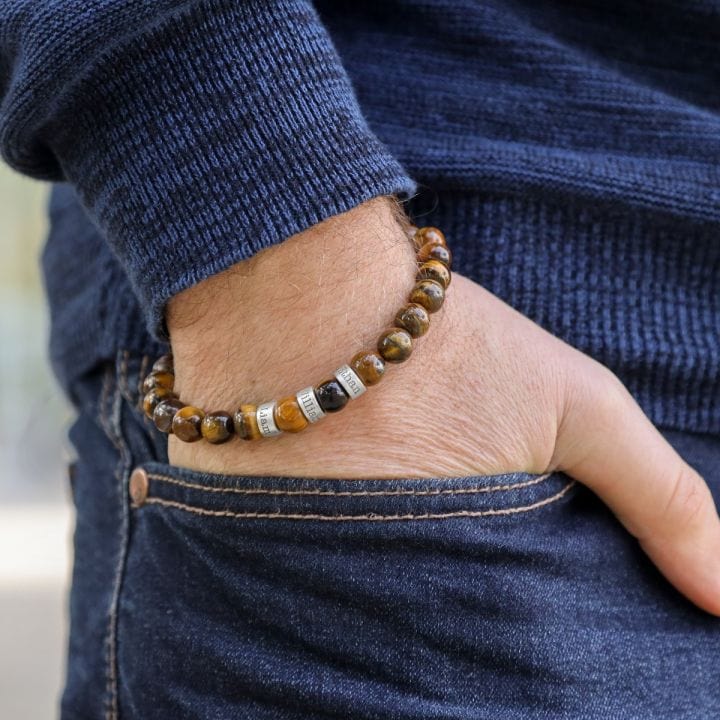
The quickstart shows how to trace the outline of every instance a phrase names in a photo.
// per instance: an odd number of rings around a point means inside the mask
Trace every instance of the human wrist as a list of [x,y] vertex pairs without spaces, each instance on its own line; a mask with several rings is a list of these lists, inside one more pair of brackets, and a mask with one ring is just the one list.
[[360,350],[372,348],[380,332],[387,327],[415,281],[416,257],[406,231],[408,224],[394,198],[382,195],[342,214],[330,218],[175,296],[168,305],[167,317],[175,359],[176,391],[190,402],[209,409],[276,397],[320,380]]

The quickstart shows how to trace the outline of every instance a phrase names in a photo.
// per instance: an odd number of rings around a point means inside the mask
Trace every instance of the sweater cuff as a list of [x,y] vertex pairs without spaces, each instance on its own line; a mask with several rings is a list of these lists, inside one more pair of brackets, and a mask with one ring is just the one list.
[[172,295],[313,225],[381,194],[395,194],[401,199],[414,195],[418,186],[371,131],[360,110],[350,82],[330,38],[309,1],[255,2],[194,2],[110,50],[65,93],[48,134],[64,174],[77,188],[78,194],[123,265],[144,310],[147,327],[156,339],[165,339],[164,307]]

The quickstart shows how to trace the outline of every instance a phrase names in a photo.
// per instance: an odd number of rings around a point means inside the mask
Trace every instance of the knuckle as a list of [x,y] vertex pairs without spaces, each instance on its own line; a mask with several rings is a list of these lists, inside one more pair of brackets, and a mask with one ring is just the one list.
[[670,493],[662,514],[662,520],[667,532],[681,534],[700,522],[708,506],[708,502],[710,498],[709,491],[702,477],[689,466],[684,465],[676,470],[670,484]]
[[598,377],[598,391],[604,399],[607,404],[613,407],[626,406],[632,398],[629,391],[619,377],[608,368],[602,365],[597,369]]
[[576,374],[566,396],[565,415],[575,422],[579,421],[584,425],[591,419],[593,425],[608,433],[620,417],[624,417],[633,402],[632,397],[622,381],[609,369],[595,360],[582,367],[582,372]]
[[563,382],[559,384],[562,392],[557,405],[559,418],[556,435],[556,448],[551,460],[552,464],[570,467],[584,461],[595,452],[596,441],[613,433],[620,418],[625,417],[629,406],[630,394],[617,376],[605,366],[589,357],[578,352],[572,354],[572,360],[564,367]]
[[595,405],[600,401],[613,405],[627,402],[629,393],[625,386],[615,373],[611,371],[608,367],[593,359],[585,356],[583,364],[573,373],[571,390],[579,397],[591,402]]

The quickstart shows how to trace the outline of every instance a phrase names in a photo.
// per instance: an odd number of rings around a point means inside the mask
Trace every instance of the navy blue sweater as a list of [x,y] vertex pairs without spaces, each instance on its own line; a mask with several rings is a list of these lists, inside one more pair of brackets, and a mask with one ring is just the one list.
[[50,211],[52,225],[43,260],[52,317],[51,352],[56,371],[66,385],[93,363],[121,348],[153,352],[161,350],[163,306],[174,293],[315,223],[383,192],[401,195],[418,224],[438,224],[455,247],[456,270],[481,283],[547,329],[609,366],[621,377],[656,424],[699,432],[720,433],[720,2],[697,0],[394,0],[102,1],[4,0],[0,5],[0,148],[6,161],[23,174],[55,182]]

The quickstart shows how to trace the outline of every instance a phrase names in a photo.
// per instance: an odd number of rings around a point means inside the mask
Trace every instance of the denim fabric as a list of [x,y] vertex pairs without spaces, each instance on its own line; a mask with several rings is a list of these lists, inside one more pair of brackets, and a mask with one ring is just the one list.
[[[72,473],[77,522],[68,679],[63,699],[63,719],[207,719],[244,718],[454,719],[713,718],[720,717],[720,622],[685,601],[659,574],[636,544],[593,493],[561,473],[395,480],[228,476],[180,469],[167,463],[166,439],[143,418],[138,386],[151,358],[122,351],[115,362],[101,364],[74,383],[80,413],[69,433],[79,455]],[[720,438],[667,431],[667,438],[710,482],[717,501],[720,496]],[[150,477],[148,500],[138,508],[130,503],[128,477],[135,467],[145,467]]]

